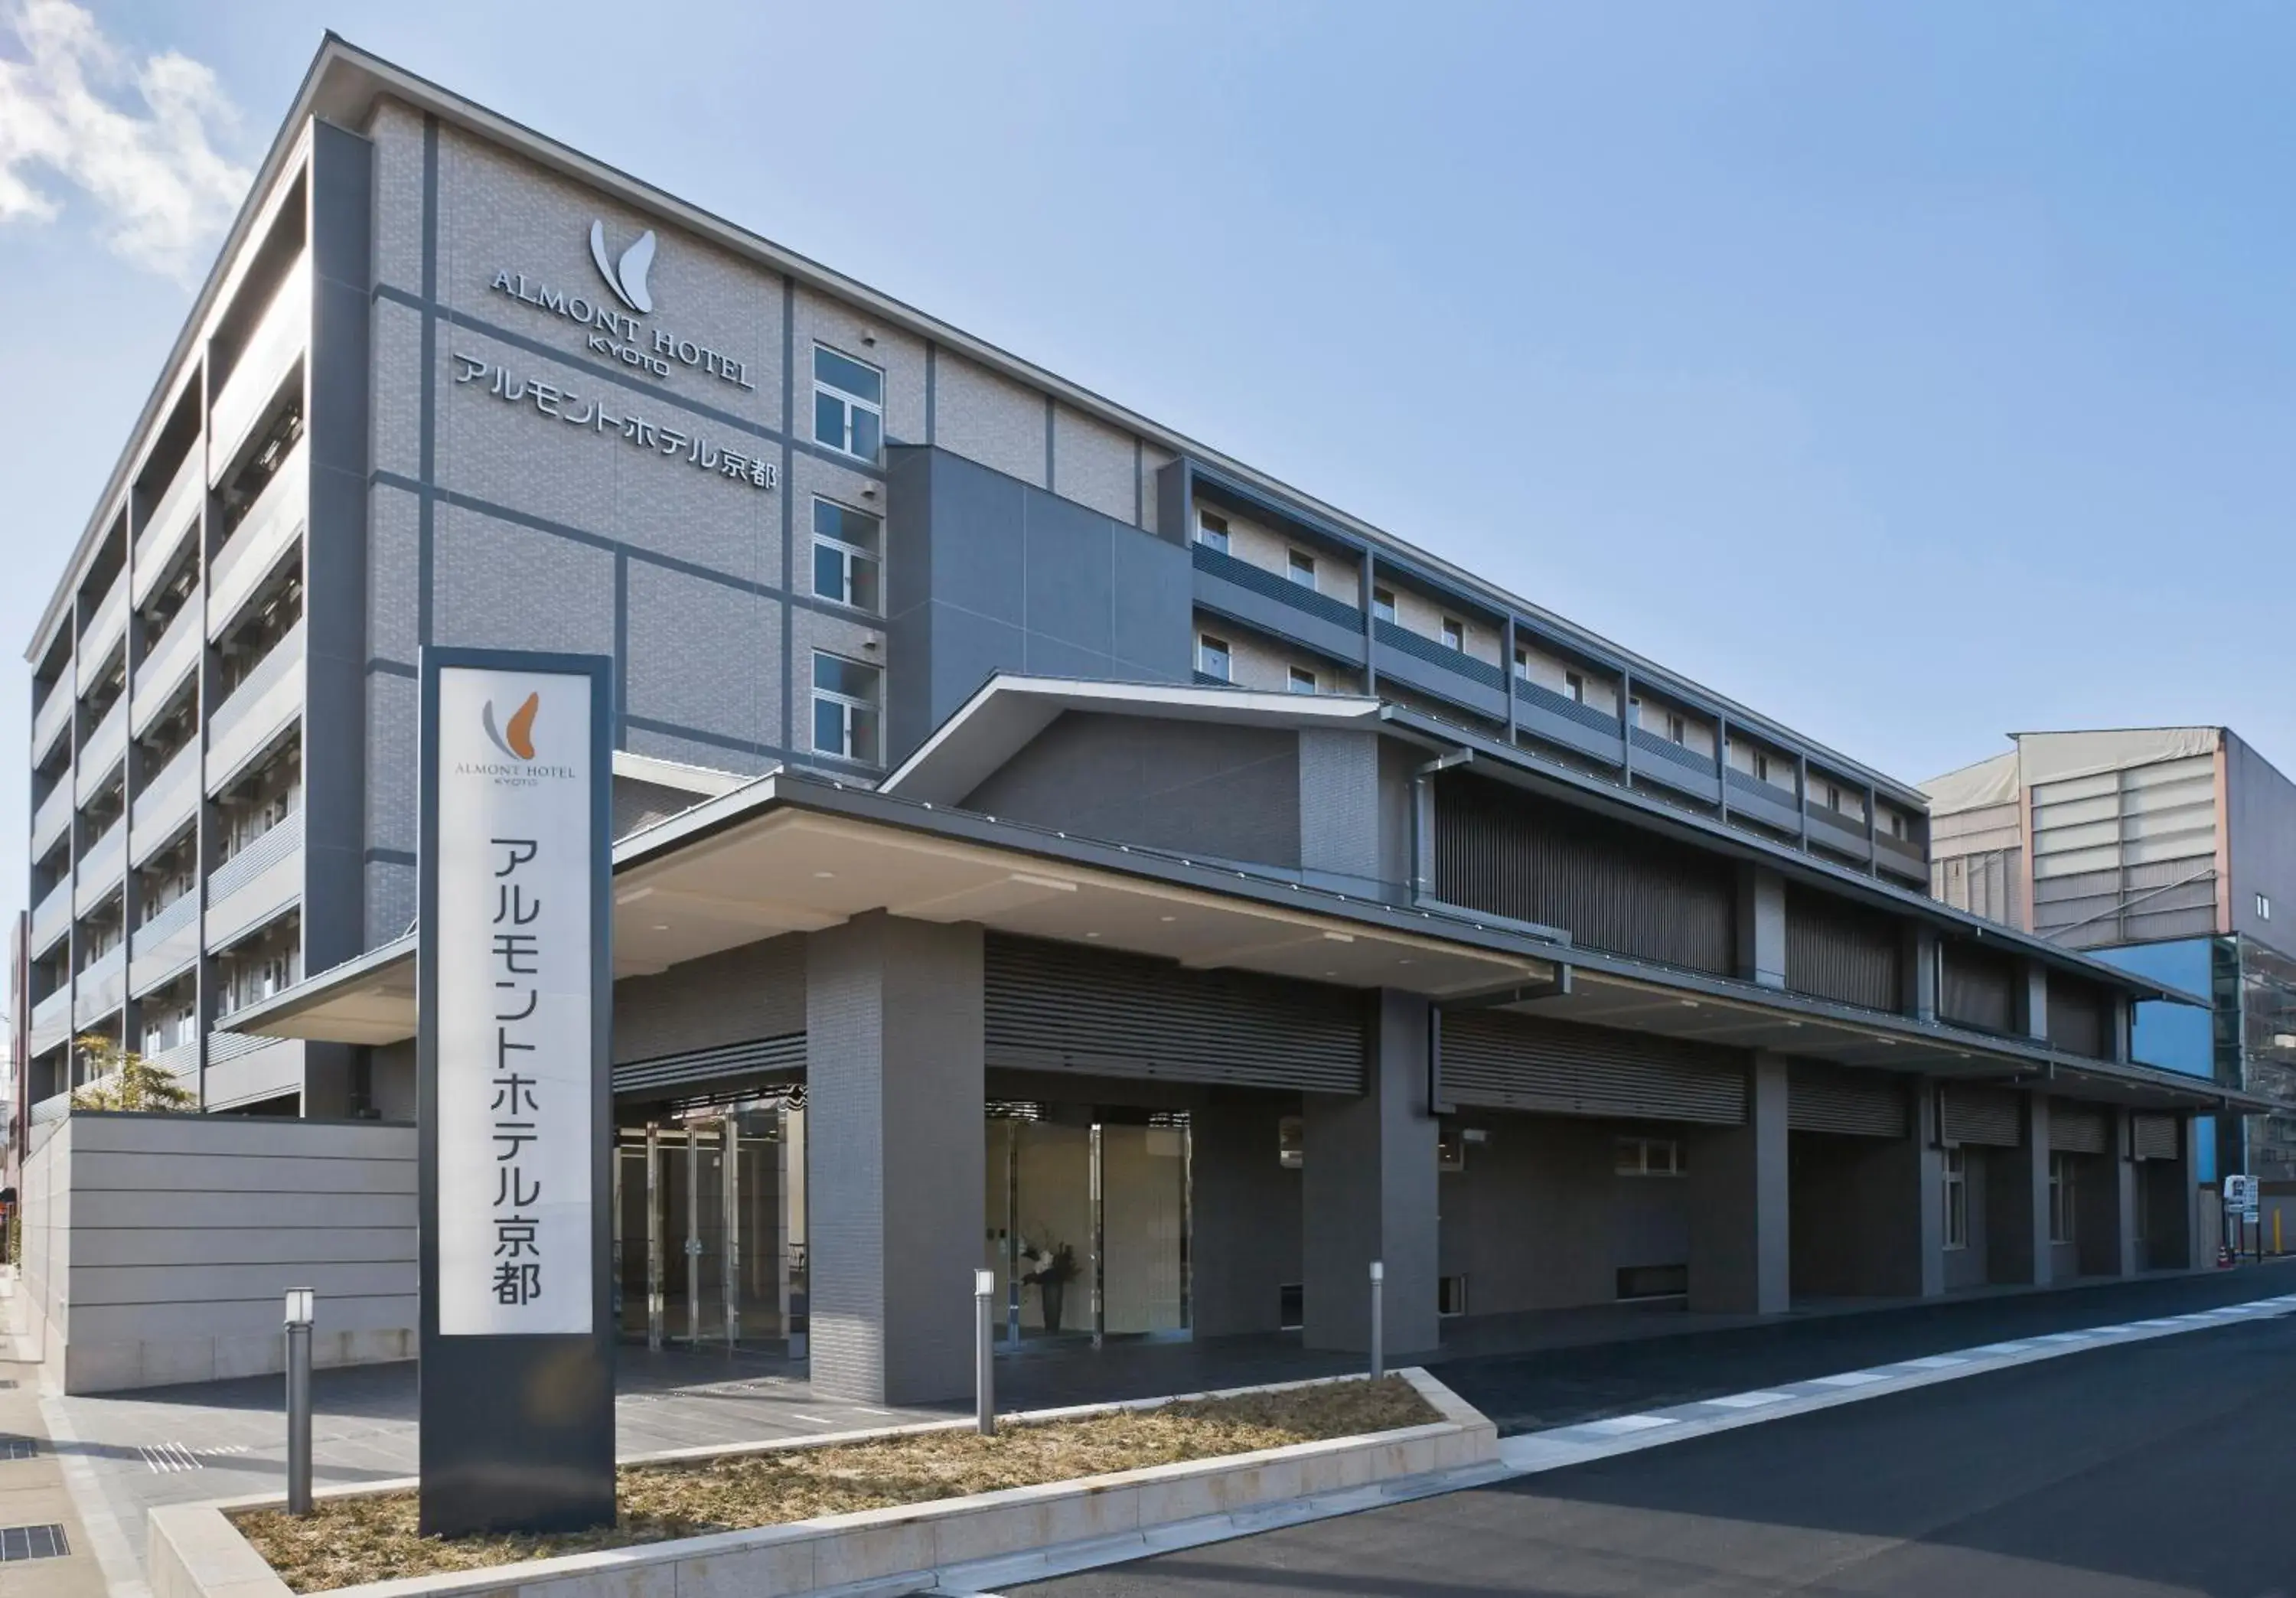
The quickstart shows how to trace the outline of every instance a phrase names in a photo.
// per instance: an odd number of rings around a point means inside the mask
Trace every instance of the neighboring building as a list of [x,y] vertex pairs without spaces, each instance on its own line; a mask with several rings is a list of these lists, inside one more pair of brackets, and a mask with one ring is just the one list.
[[[1710,1308],[1783,1310],[1792,1292],[1911,1294],[2185,1265],[2192,1251],[2190,1116],[2240,1096],[2128,1059],[2129,1007],[2161,987],[1932,902],[1921,793],[1189,439],[332,39],[324,45],[34,637],[29,1067],[46,1102],[69,1086],[71,1031],[113,1031],[178,1069],[210,1110],[406,1119],[414,1113],[410,1009],[418,651],[432,643],[599,652],[616,663],[618,1259],[634,1332],[813,1337],[815,1378],[841,1391],[944,1397],[969,1381],[966,1272],[1068,1242],[1083,1274],[1061,1306],[1016,1294],[1013,1334],[1273,1332],[1360,1343],[1366,1263],[1389,1262],[1390,1347],[1428,1347],[1438,1316],[1679,1295]],[[107,1369],[183,1368],[128,1349]]]
[[2136,1011],[2135,1048],[2141,1060],[2258,1094],[2276,1106],[2272,1113],[2211,1127],[2204,1139],[2198,1179],[2212,1183],[2221,1172],[2247,1172],[2276,1184],[2296,1184],[2296,785],[2227,728],[2199,726],[2015,733],[2014,749],[1925,783],[1931,808],[1933,892],[1945,902],[2081,950],[2179,990],[2210,998],[2212,1009],[2146,1003]]

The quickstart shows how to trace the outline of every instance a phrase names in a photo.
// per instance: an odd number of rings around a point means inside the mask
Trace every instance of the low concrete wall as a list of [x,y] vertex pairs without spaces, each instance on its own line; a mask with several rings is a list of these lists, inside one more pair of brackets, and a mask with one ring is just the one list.
[[[552,1598],[620,1598],[652,1593],[741,1594],[767,1598],[846,1590],[865,1582],[873,1593],[919,1592],[937,1586],[951,1568],[1060,1545],[1136,1537],[1150,1530],[1381,1482],[1494,1464],[1498,1457],[1494,1424],[1421,1370],[1401,1371],[1439,1412],[1441,1421],[1403,1430],[998,1492],[595,1553],[340,1588],[331,1598],[500,1598],[546,1590]],[[280,1505],[277,1496],[156,1508],[149,1515],[148,1569],[154,1598],[288,1598],[290,1590],[229,1521],[226,1512]],[[902,1433],[971,1427],[967,1420],[737,1448],[685,1449],[624,1462],[687,1460],[806,1447]],[[1011,1419],[1054,1419],[1170,1402],[1086,1406]],[[410,1480],[332,1490],[321,1497],[366,1496],[408,1488]]]
[[413,1359],[417,1350],[416,1137],[412,1125],[201,1116],[77,1112],[48,1127],[25,1161],[25,1277],[46,1385],[72,1394],[277,1373],[283,1369],[282,1296],[288,1286],[310,1286],[319,1294],[315,1363],[331,1365]]

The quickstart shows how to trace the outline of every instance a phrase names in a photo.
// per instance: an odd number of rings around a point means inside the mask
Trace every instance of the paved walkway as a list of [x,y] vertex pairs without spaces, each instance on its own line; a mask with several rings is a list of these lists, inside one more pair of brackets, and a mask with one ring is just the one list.
[[40,1410],[37,1364],[26,1358],[14,1272],[0,1266],[0,1593],[10,1598],[102,1598],[105,1578],[65,1480],[66,1459],[49,1442]]

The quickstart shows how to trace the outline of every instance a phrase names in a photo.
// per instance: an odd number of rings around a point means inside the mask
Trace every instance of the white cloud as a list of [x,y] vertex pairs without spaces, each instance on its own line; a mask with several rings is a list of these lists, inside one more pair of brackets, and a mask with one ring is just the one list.
[[209,68],[174,51],[131,61],[106,37],[90,12],[70,0],[11,0],[0,14],[17,48],[0,59],[0,223],[53,221],[63,209],[52,185],[59,179],[95,202],[106,245],[128,262],[185,283],[194,280],[215,239],[236,210],[252,175],[216,150],[214,139],[234,127],[238,116]]

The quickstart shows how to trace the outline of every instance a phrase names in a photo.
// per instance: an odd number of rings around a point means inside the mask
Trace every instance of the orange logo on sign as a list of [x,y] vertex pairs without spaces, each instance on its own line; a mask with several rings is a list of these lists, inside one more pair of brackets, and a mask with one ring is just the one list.
[[506,725],[497,729],[493,701],[486,701],[482,709],[482,725],[490,741],[504,753],[521,760],[530,761],[536,757],[531,730],[538,710],[539,692],[531,692],[511,716]]

